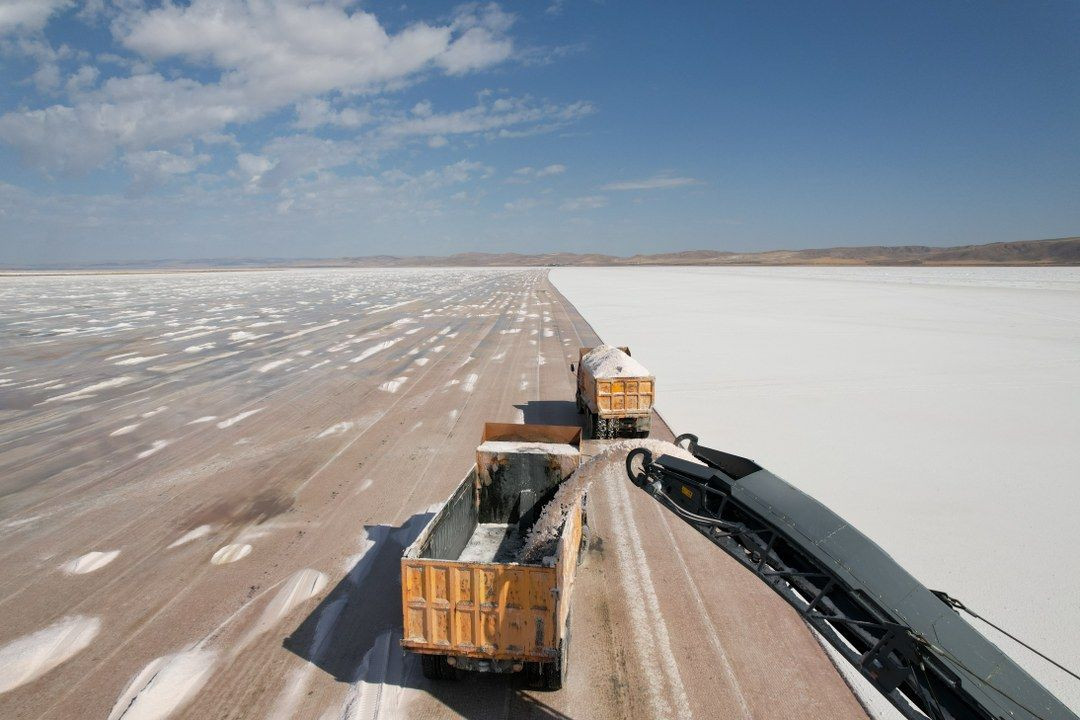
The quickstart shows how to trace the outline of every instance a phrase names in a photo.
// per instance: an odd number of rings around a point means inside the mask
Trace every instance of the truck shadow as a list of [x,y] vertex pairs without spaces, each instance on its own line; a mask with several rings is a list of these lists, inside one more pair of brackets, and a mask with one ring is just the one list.
[[400,560],[405,548],[416,538],[432,517],[434,513],[415,514],[399,527],[384,525],[365,525],[368,547],[334,588],[282,643],[283,647],[351,688],[348,702],[362,707],[391,703],[404,692],[419,690],[442,704],[457,716],[477,719],[491,717],[494,704],[499,706],[498,716],[503,716],[503,706],[512,708],[511,716],[551,720],[573,720],[529,693],[522,675],[467,674],[458,682],[438,682],[423,678],[418,657],[401,649],[402,621]]
[[532,424],[583,426],[583,416],[577,412],[576,404],[572,401],[558,400],[535,400],[514,406],[523,412],[523,423]]
[[402,526],[365,525],[368,547],[334,588],[282,643],[284,648],[318,667],[339,681],[352,683],[367,651],[374,646],[381,635],[401,626],[400,560],[404,550],[416,538],[434,513],[413,514]]

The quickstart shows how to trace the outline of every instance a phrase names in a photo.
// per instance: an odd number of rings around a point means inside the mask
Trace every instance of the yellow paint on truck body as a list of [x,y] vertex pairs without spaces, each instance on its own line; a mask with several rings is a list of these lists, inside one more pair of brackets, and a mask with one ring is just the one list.
[[553,568],[421,559],[402,559],[404,628],[403,646],[411,650],[489,659],[515,659],[548,661],[557,653],[556,617],[557,601],[557,569]]

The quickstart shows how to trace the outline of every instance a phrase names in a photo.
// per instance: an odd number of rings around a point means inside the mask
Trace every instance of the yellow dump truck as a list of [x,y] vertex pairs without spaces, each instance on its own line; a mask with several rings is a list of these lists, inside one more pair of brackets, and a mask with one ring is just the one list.
[[[577,385],[576,400],[578,411],[585,414],[587,431],[592,438],[648,437],[655,389],[655,379],[647,369],[630,356],[630,348],[602,345],[590,348],[580,348],[577,366]],[[576,368],[571,364],[572,373]]]
[[522,555],[527,535],[535,523],[552,517],[542,510],[580,463],[581,428],[562,426],[486,423],[475,466],[402,556],[403,648],[421,654],[424,676],[434,679],[456,679],[461,671],[500,672],[527,672],[533,685],[553,690],[561,688],[566,674],[570,633],[570,602],[576,568],[585,543],[585,496],[577,495],[560,525],[551,528],[552,540],[539,546],[544,555],[529,562]]

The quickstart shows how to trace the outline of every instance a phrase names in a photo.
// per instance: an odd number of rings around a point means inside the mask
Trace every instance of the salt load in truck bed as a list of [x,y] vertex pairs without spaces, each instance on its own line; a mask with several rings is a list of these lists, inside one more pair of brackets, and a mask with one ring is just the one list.
[[487,423],[477,454],[477,462],[402,557],[403,648],[421,654],[424,675],[434,679],[453,679],[462,670],[497,672],[527,671],[534,683],[553,690],[561,687],[566,670],[571,592],[586,519],[584,496],[577,498],[563,519],[551,554],[534,561],[522,561],[523,541],[560,485],[579,467],[581,430],[577,427]]

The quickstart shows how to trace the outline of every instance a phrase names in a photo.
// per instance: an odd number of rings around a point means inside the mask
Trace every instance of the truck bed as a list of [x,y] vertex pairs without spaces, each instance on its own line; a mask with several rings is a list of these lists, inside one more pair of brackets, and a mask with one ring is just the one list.
[[625,366],[615,369],[589,362],[592,352],[598,348],[584,348],[579,349],[579,360],[577,376],[577,393],[579,409],[587,411],[596,417],[608,420],[614,420],[631,418],[644,420],[631,424],[635,429],[648,430],[648,420],[655,398],[655,378],[641,365],[629,357],[629,348],[617,348],[624,356]]
[[511,563],[517,561],[517,557],[524,544],[524,536],[516,524],[490,523],[479,523],[457,560],[464,562],[493,563]]
[[532,564],[517,561],[525,535],[557,488],[580,463],[580,429],[568,427],[488,424],[477,455],[479,464],[463,480],[402,557],[403,647],[416,652],[481,660],[551,663],[560,656],[583,521],[582,499],[568,513],[554,557]]

